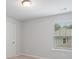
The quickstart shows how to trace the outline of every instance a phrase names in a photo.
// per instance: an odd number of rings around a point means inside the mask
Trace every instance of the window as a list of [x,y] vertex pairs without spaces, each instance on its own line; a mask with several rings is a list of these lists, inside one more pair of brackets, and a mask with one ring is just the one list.
[[57,49],[71,49],[72,47],[72,25],[70,21],[65,21],[63,22],[57,22],[55,25],[55,30],[54,43],[54,48]]

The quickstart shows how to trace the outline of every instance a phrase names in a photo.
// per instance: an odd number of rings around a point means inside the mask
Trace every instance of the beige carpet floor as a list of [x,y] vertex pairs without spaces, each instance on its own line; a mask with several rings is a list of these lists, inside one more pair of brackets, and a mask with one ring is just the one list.
[[16,56],[18,57],[7,58],[10,59],[37,59],[37,58],[26,56]]

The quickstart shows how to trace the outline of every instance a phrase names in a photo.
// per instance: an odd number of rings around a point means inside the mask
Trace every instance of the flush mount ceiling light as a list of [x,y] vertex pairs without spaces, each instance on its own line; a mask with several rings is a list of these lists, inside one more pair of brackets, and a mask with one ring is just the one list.
[[23,6],[30,7],[32,3],[31,2],[30,0],[22,0],[22,2],[21,2]]

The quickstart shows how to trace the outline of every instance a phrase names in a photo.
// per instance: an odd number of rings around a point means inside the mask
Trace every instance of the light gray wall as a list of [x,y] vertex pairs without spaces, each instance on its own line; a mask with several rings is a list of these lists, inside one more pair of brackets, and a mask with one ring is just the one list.
[[[21,49],[20,45],[21,41],[20,43],[21,35],[21,24],[18,20],[17,22],[16,20],[9,17],[6,17],[6,30],[7,28],[6,33],[6,49],[7,57],[10,57],[15,56],[19,54],[20,54],[20,47]],[[15,41],[15,44],[11,43],[14,41]]]
[[61,20],[62,21],[67,20],[71,21],[72,19],[71,13],[66,13],[68,14],[65,14],[53,16],[43,18],[32,20],[27,21],[23,23],[23,27],[22,32],[23,30],[22,38],[22,42],[21,40],[22,44],[22,47],[20,48],[23,48],[21,52],[25,54],[35,55],[44,57],[48,57],[52,59],[71,59],[71,51],[60,51],[52,50],[53,48],[53,43],[54,29],[54,25],[56,21],[60,21]]

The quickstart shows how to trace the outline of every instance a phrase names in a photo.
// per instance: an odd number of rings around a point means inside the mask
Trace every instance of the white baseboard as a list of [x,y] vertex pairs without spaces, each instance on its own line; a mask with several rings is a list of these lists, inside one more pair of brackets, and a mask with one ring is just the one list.
[[34,55],[31,55],[23,53],[21,55],[33,57],[39,59],[49,59],[51,58],[47,58]]

